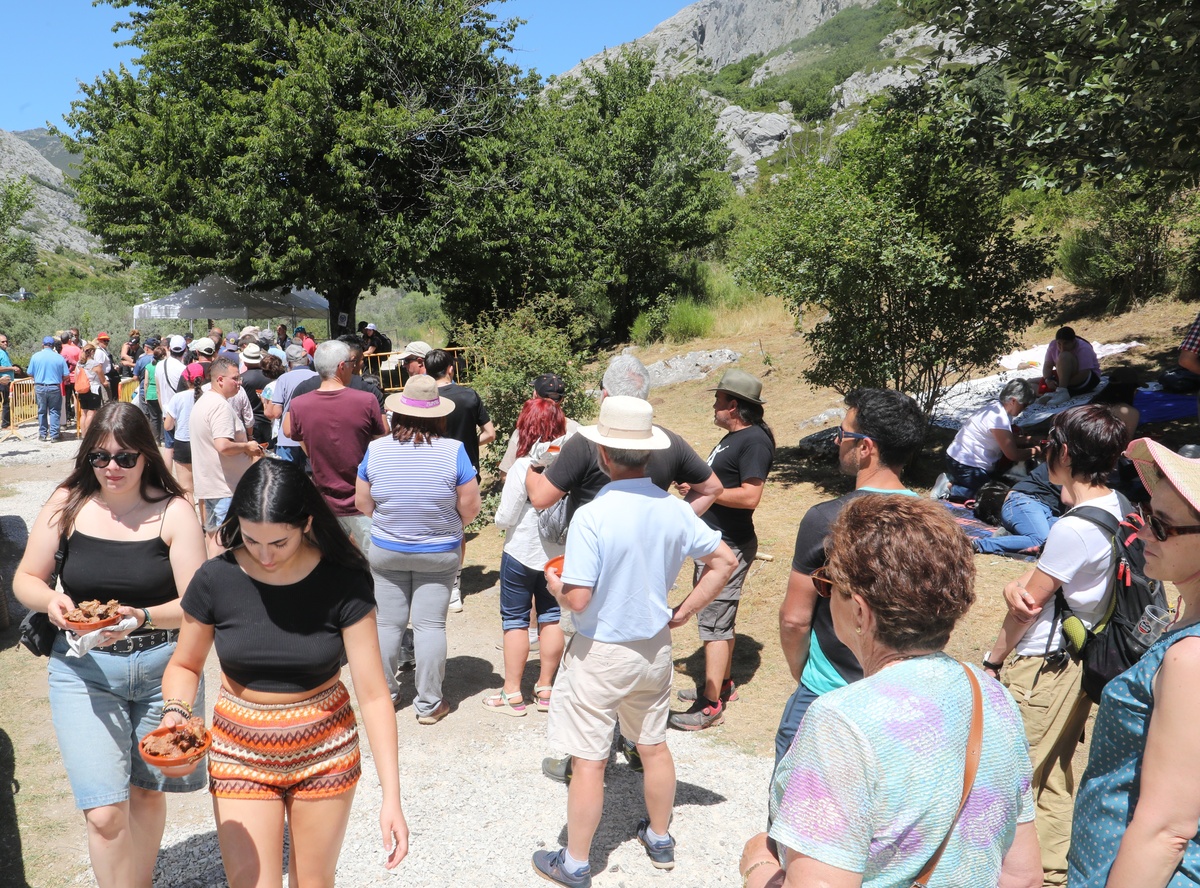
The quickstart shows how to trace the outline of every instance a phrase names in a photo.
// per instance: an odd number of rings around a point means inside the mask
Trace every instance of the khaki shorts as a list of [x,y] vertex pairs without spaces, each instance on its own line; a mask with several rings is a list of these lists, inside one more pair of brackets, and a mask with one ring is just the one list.
[[670,706],[669,701],[672,673],[670,630],[665,627],[654,639],[622,643],[608,643],[592,640],[579,633],[573,636],[564,654],[554,686],[548,718],[548,734],[551,745],[579,758],[596,761],[608,760],[614,727],[619,716],[622,734],[633,743],[649,745],[665,742]]

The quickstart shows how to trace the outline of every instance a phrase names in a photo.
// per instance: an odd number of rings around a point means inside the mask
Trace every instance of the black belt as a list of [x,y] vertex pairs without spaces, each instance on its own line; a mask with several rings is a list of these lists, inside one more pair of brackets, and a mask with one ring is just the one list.
[[108,646],[95,648],[97,650],[114,654],[129,654],[144,651],[168,643],[175,642],[178,638],[179,630],[152,630],[147,632],[135,633]]

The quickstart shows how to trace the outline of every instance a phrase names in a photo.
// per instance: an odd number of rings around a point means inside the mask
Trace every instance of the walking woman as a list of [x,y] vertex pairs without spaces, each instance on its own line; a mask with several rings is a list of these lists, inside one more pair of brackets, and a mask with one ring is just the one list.
[[523,407],[516,423],[517,457],[506,477],[500,503],[494,519],[497,527],[506,532],[500,568],[500,608],[504,638],[504,685],[500,692],[484,698],[484,706],[515,716],[524,716],[526,709],[520,684],[530,649],[529,625],[532,611],[536,611],[540,658],[539,678],[534,687],[535,706],[540,711],[548,711],[553,682],[564,647],[564,637],[559,624],[561,607],[548,590],[544,572],[547,561],[564,553],[565,546],[544,542],[539,531],[538,516],[527,496],[525,481],[531,462],[531,451],[545,452],[549,442],[561,437],[566,430],[566,418],[558,403],[548,398],[530,398]]
[[407,853],[408,831],[401,807],[396,723],[380,664],[371,573],[364,557],[343,531],[319,491],[293,463],[267,459],[250,466],[235,490],[227,517],[217,533],[225,551],[199,568],[185,596],[183,627],[178,648],[164,675],[164,724],[179,724],[200,708],[194,701],[207,655],[215,642],[222,679],[211,725],[213,742],[207,761],[223,864],[231,888],[279,885],[285,826],[291,841],[289,884],[296,888],[332,886],[361,768],[356,720],[347,689],[340,680],[341,662],[347,659],[383,794],[380,823],[388,868],[394,868]]
[[1178,590],[1180,616],[1132,667],[1106,685],[1094,725],[1088,764],[1077,799],[1068,863],[1068,883],[1074,888],[1135,885],[1141,888],[1200,885],[1200,841],[1195,830],[1200,814],[1200,737],[1194,721],[1200,706],[1200,551],[1195,534],[1200,533],[1200,460],[1185,459],[1150,439],[1135,440],[1126,453],[1136,466],[1151,499],[1139,537],[1144,543],[1145,575],[1174,584]]
[[[174,647],[182,615],[179,597],[204,559],[203,537],[196,516],[163,463],[145,416],[132,403],[110,402],[97,411],[81,443],[73,472],[59,485],[35,521],[13,584],[14,593],[27,608],[45,613],[62,630],[66,612],[82,601],[118,599],[122,616],[137,620],[133,632],[106,631],[101,645],[82,657],[69,656],[66,635],[57,636],[49,664],[49,697],[55,730],[77,808],[84,810],[91,861],[97,883],[104,888],[150,888],[166,815],[165,792],[195,791],[204,787],[202,774],[170,779],[145,764],[135,749],[141,737],[158,726],[162,715],[161,679]],[[48,586],[60,546],[66,551],[60,574],[64,594]],[[197,706],[202,708],[202,697],[196,689]]]
[[392,435],[371,442],[357,474],[355,505],[362,514],[373,517],[369,555],[379,611],[379,644],[392,701],[398,707],[400,689],[396,678],[403,633],[411,618],[413,629],[417,696],[414,705],[419,724],[435,724],[450,712],[442,693],[447,650],[445,629],[452,585],[459,567],[464,528],[479,514],[481,503],[476,473],[461,442],[445,437],[445,417],[455,409],[454,402],[440,396],[433,376],[411,376],[403,391],[387,397],[384,407],[392,413]]
[[76,372],[84,372],[89,383],[89,391],[77,393],[80,408],[79,431],[81,438],[86,436],[90,424],[96,412],[100,409],[102,402],[101,388],[106,384],[102,361],[95,359],[95,345],[90,343],[83,348]]
[[159,345],[155,345],[152,354],[154,359],[143,368],[144,401],[147,415],[157,442],[162,440],[163,417],[163,410],[158,394],[157,374],[159,366],[166,356],[166,349]]

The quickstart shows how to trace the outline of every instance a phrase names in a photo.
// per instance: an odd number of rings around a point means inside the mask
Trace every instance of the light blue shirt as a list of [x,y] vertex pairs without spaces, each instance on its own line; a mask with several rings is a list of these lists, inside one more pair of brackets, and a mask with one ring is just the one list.
[[[8,367],[12,366],[12,360],[6,350],[0,347],[0,367]],[[11,370],[6,370],[4,371],[0,371],[0,377],[4,377],[15,378],[15,371]]]
[[65,359],[52,348],[44,346],[39,352],[32,356],[29,363],[28,372],[36,384],[43,385],[61,385],[62,381],[68,377],[70,373],[69,367]]
[[721,541],[721,534],[701,521],[686,502],[655,486],[649,477],[609,482],[591,502],[581,507],[571,519],[564,562],[563,581],[572,585],[592,587],[592,597],[586,609],[574,615],[575,629],[586,637],[608,644],[651,639],[661,632],[672,616],[666,595],[687,558],[700,559],[714,553]]

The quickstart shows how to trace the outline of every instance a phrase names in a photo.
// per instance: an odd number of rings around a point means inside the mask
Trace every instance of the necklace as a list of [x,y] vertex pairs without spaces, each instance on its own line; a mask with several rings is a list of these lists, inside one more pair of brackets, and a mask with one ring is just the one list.
[[96,497],[113,519],[122,524],[126,518],[144,505],[143,501],[139,499],[129,508],[119,515],[110,504],[101,497]]

